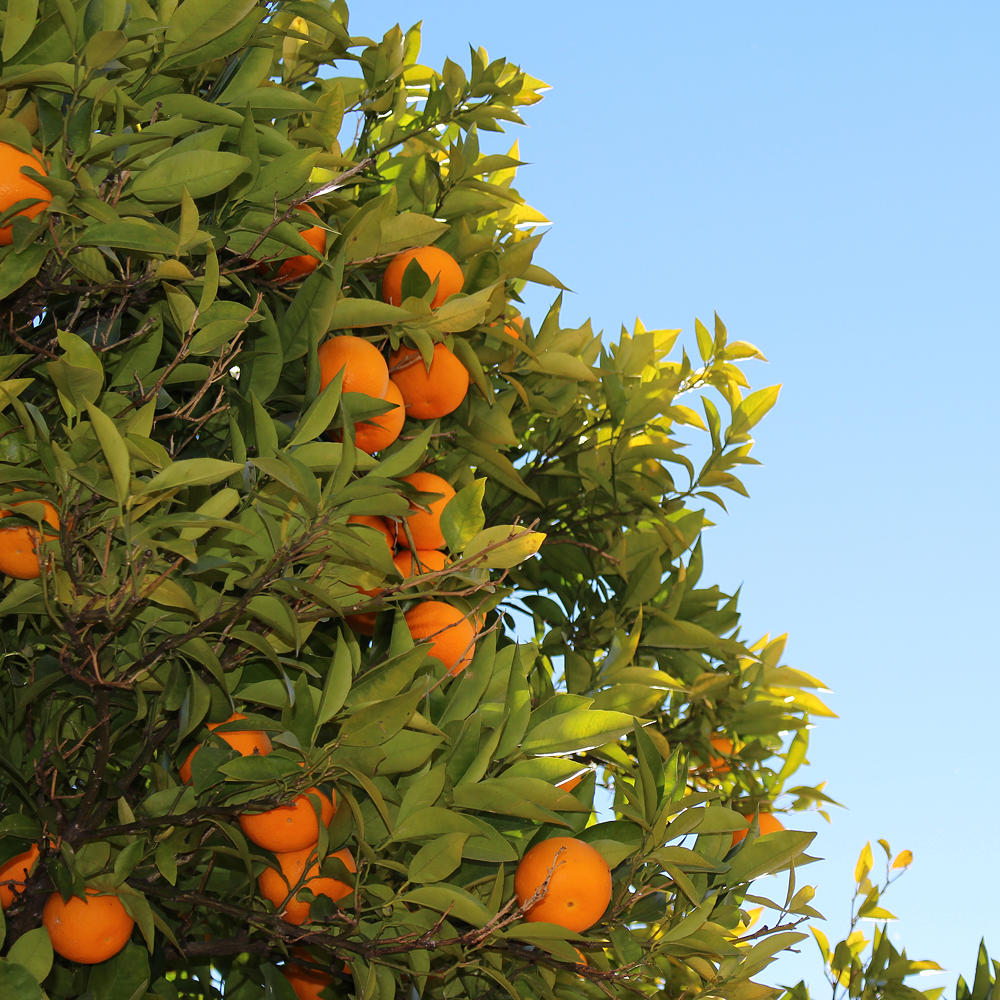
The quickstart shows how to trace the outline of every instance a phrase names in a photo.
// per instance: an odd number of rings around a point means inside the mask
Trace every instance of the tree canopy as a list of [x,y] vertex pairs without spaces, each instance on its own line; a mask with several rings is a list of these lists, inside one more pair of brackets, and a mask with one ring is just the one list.
[[[381,40],[352,37],[344,1],[7,0],[0,52],[0,330],[0,546],[3,679],[0,689],[0,857],[4,936],[0,996],[65,998],[450,997],[776,996],[765,971],[777,954],[807,939],[813,889],[801,882],[813,833],[796,831],[795,812],[830,802],[820,789],[796,783],[812,719],[828,715],[819,680],[783,662],[784,637],[742,635],[736,597],[703,579],[702,535],[752,459],[753,429],[777,400],[778,387],[750,390],[746,363],[764,356],[713,318],[683,348],[679,330],[636,327],[614,340],[560,321],[560,280],[534,260],[546,218],[517,194],[518,147],[505,134],[545,90],[542,81],[479,48],[437,70],[419,64],[420,29],[390,29]],[[859,936],[825,954],[837,982],[897,982],[926,966],[897,954],[882,935],[862,976]],[[870,853],[858,872],[860,916],[883,917]],[[554,290],[546,315],[521,314],[529,283]],[[598,913],[586,927],[542,904],[585,905]],[[758,894],[755,880],[780,872],[784,888],[775,900]],[[531,881],[526,852],[554,843]],[[909,863],[884,846],[889,873]]]

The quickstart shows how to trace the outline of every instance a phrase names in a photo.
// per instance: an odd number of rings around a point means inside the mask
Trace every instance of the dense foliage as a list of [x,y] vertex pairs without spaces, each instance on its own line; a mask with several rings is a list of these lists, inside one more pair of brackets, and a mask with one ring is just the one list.
[[[782,663],[783,639],[743,637],[735,597],[702,580],[701,534],[751,458],[752,429],[777,399],[776,387],[750,392],[742,363],[762,355],[715,323],[694,329],[695,360],[677,347],[679,331],[637,328],[614,343],[561,322],[558,295],[548,313],[515,325],[526,283],[563,287],[534,260],[544,218],[516,193],[517,150],[498,136],[541,96],[542,82],[481,49],[438,72],[418,64],[419,31],[392,29],[378,42],[350,36],[346,3],[237,0],[8,0],[3,8],[0,144],[38,155],[52,203],[35,217],[5,211],[13,243],[0,249],[0,497],[6,524],[40,540],[40,576],[6,580],[0,595],[4,672],[0,692],[0,862],[38,844],[41,858],[6,910],[0,996],[106,998],[295,996],[285,973],[296,962],[330,976],[330,996],[537,997],[648,994],[752,1000],[774,992],[756,983],[776,954],[804,940],[813,890],[798,883],[812,834],[783,829],[759,837],[757,814],[823,805],[820,790],[795,784],[811,717],[827,715],[813,678]],[[372,455],[354,446],[355,426],[388,406],[321,378],[320,343],[347,332],[380,349],[449,347],[471,380],[463,403],[440,419],[408,418],[398,441]],[[307,894],[309,920],[292,925],[258,891],[258,876],[275,858],[247,837],[239,820],[318,787],[338,805],[315,845],[324,873],[350,886],[344,898]],[[512,890],[515,868],[529,845],[560,834],[592,844],[613,870],[611,905],[588,932],[527,919]],[[121,952],[92,966],[53,955],[41,914],[52,893],[82,896],[86,886],[120,898],[137,929]],[[412,584],[352,515],[387,518],[402,533],[413,505],[432,498],[402,479],[427,466],[457,491],[441,519],[449,561]],[[428,597],[446,601],[477,628],[472,665],[453,674],[412,636],[403,613]],[[437,283],[415,267],[405,270],[401,303],[382,301],[381,276],[398,251],[434,243],[460,263],[463,290],[432,308]],[[273,750],[242,756],[209,730],[239,712]],[[788,887],[774,902],[754,894],[753,881],[782,871]],[[303,239],[309,205],[327,233],[325,252]],[[275,263],[305,256],[291,280]],[[199,743],[188,784],[177,771]],[[356,623],[376,611],[371,637]]]

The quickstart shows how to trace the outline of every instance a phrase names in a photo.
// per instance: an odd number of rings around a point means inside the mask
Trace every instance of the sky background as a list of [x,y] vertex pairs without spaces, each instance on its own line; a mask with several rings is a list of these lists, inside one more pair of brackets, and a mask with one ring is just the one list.
[[[820,886],[816,901],[831,942],[847,931],[854,861],[866,841],[882,837],[915,853],[914,866],[891,890],[884,904],[899,917],[891,936],[911,957],[936,959],[950,973],[916,985],[944,985],[950,997],[959,971],[971,979],[980,937],[1000,957],[996,854],[1000,804],[995,788],[997,642],[1000,485],[995,440],[1000,128],[1000,5],[994,2],[688,3],[596,3],[555,0],[459,5],[441,0],[384,0],[352,6],[351,33],[380,37],[390,25],[423,22],[423,62],[439,67],[447,55],[467,67],[469,43],[514,61],[553,87],[542,103],[524,111],[528,127],[512,129],[526,161],[516,186],[553,224],[535,259],[575,290],[563,301],[566,326],[591,318],[611,338],[639,317],[647,327],[682,327],[692,353],[694,319],[721,315],[732,338],[755,342],[770,360],[748,367],[753,387],[783,383],[779,404],[756,430],[755,456],[765,464],[744,477],[753,498],[735,501],[706,537],[706,580],[741,592],[745,636],[789,632],[786,662],[825,680],[837,719],[820,721],[812,736],[806,782],[821,783],[846,807],[795,824],[820,831],[811,851],[827,859],[798,874]],[[772,983],[808,978],[816,996],[826,995],[815,945],[806,940],[801,958],[785,958],[765,976]],[[531,297],[528,313],[539,323],[551,298],[547,290]]]

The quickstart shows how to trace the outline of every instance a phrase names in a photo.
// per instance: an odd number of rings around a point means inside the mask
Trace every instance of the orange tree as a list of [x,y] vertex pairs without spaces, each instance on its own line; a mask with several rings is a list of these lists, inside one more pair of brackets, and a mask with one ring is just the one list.
[[[296,997],[724,995],[735,1000],[771,995],[757,980],[775,956],[804,938],[812,890],[795,882],[813,834],[795,831],[794,811],[823,803],[820,790],[793,785],[811,716],[827,715],[811,677],[782,663],[782,639],[742,637],[735,597],[701,580],[705,508],[741,486],[755,425],[776,400],[775,387],[750,392],[740,364],[760,352],[698,323],[693,361],[672,331],[637,328],[614,344],[561,322],[558,296],[545,316],[521,315],[525,284],[563,287],[534,260],[543,219],[516,191],[517,150],[497,138],[540,95],[541,82],[481,49],[438,72],[418,64],[419,31],[391,29],[381,41],[351,37],[344,0],[263,3],[250,0],[9,0],[0,14],[0,199],[0,469],[3,677],[0,687],[0,889],[3,895],[0,996],[64,998]],[[782,872],[789,886],[772,902],[753,891],[758,876]],[[520,858],[555,837],[539,854],[514,890]],[[546,920],[582,902],[588,916]]]

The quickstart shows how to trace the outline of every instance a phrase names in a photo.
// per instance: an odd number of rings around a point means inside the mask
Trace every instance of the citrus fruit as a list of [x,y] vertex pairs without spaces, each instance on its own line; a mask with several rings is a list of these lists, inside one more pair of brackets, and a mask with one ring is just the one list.
[[321,993],[326,987],[331,985],[333,980],[330,975],[315,969],[309,968],[294,962],[290,962],[281,970],[284,976],[291,986],[298,1000],[320,1000]]
[[532,905],[523,918],[530,922],[542,921],[555,924],[575,932],[583,932],[598,922],[611,900],[612,884],[609,866],[599,852],[589,844],[572,837],[553,837],[539,842],[526,852],[515,873],[514,888],[519,903],[524,906],[544,884],[552,871],[543,896]]
[[[786,829],[781,822],[773,813],[767,812],[760,812],[757,817],[760,835],[762,836],[771,833]],[[734,846],[744,840],[749,832],[749,829],[734,831],[732,837],[732,845]],[[752,826],[754,815],[748,815],[744,817]]]
[[100,894],[98,890],[87,887],[85,897],[73,897],[64,901],[58,892],[50,895],[42,910],[42,922],[48,931],[54,952],[72,962],[82,964],[95,964],[106,960],[120,952],[130,938],[134,923],[117,896]]
[[388,389],[389,373],[385,360],[373,343],[353,335],[338,335],[330,338],[318,347],[318,357],[320,368],[320,390],[324,389],[336,376],[338,372],[343,371],[342,393],[357,392],[380,399],[385,398]]
[[[248,756],[256,754],[265,755],[271,752],[272,746],[269,736],[261,730],[234,730],[216,733],[219,737],[242,756]],[[178,770],[183,783],[191,783],[191,766],[194,756],[201,747],[200,743],[189,754]],[[208,728],[213,731],[229,723],[246,718],[242,713],[235,713],[221,723],[208,724]]]
[[384,399],[388,402],[393,403],[395,407],[385,413],[357,423],[354,429],[356,446],[370,455],[380,451],[395,442],[401,433],[406,418],[405,401],[398,385],[390,377]]
[[435,343],[430,366],[426,366],[420,352],[410,347],[402,346],[390,355],[389,364],[392,377],[398,386],[405,404],[407,415],[422,419],[432,419],[452,413],[461,403],[467,394],[469,383],[468,371],[456,355],[443,344]]
[[709,757],[708,766],[715,774],[720,775],[729,773],[731,768],[727,760],[734,754],[734,742],[726,736],[714,735],[709,740],[710,745],[718,752],[718,756],[713,755]]
[[410,537],[414,547],[418,549],[439,549],[445,547],[445,541],[440,525],[440,518],[445,506],[455,494],[455,490],[447,481],[433,473],[418,471],[402,478],[418,492],[430,494],[441,494],[438,498],[430,501],[427,508],[419,507],[411,502],[411,512],[405,521],[410,533],[401,528],[397,534],[397,541],[401,546],[410,547]]
[[[0,142],[0,213],[5,212],[18,202],[27,199],[39,199],[36,203],[19,211],[17,215],[33,219],[43,211],[51,202],[51,194],[47,188],[21,171],[21,167],[30,167],[42,175],[48,175],[39,155],[28,154],[7,143]],[[0,226],[0,246],[9,245],[13,242],[12,226],[9,220],[5,225]]]
[[398,571],[405,581],[412,577],[428,573],[442,571],[448,564],[448,557],[438,549],[417,549],[415,553],[407,549],[402,549],[393,556],[393,561]]
[[[379,516],[358,514],[349,516],[347,520],[349,524],[359,524],[378,532],[384,537],[387,548],[387,554],[391,555],[394,545],[394,533],[390,523],[384,518]],[[376,616],[376,612],[363,611],[345,616],[348,623],[354,630],[365,635],[373,635]],[[372,598],[376,597],[382,593],[383,587],[377,587],[368,589],[359,586],[355,588],[359,593]],[[371,536],[371,532],[364,532],[367,544],[377,545],[381,544],[377,536]]]
[[447,252],[437,246],[424,246],[401,252],[392,258],[383,276],[382,285],[382,297],[384,301],[396,306],[400,305],[403,299],[402,289],[403,277],[410,262],[415,260],[431,282],[437,281],[437,287],[431,302],[431,308],[436,308],[450,296],[461,291],[464,284],[464,276],[456,260]]
[[[300,850],[315,844],[319,836],[319,822],[325,827],[330,823],[335,812],[335,796],[329,797],[317,788],[313,787],[295,797],[291,803],[258,813],[245,813],[239,816],[239,823],[246,837],[257,845],[276,853]],[[321,817],[318,822],[315,809],[318,802]]]
[[471,663],[474,652],[476,632],[474,626],[460,610],[442,601],[428,600],[419,603],[405,612],[404,617],[414,641],[418,643],[425,641],[431,643],[427,654],[442,662],[450,674],[457,675]]
[[518,315],[513,317],[504,327],[504,332],[509,336],[515,339],[520,339],[520,335],[523,328],[524,322],[522,317]]
[[[14,527],[0,528],[0,573],[18,579],[34,579],[40,576],[41,568],[38,550],[41,538],[38,528],[27,525],[19,525]],[[48,500],[28,501],[12,504],[10,509],[0,509],[0,519],[10,516],[13,509],[32,503],[40,503],[44,509],[43,520],[54,529],[58,529],[60,525],[59,518],[55,508]],[[52,533],[46,532],[47,537]]]
[[570,777],[561,782],[557,783],[556,787],[568,793],[573,791],[581,782],[586,772],[584,771]]
[[23,891],[26,881],[36,866],[40,853],[39,847],[33,843],[28,850],[17,855],[0,866],[0,909],[8,909],[15,897],[15,892]]
[[[316,269],[320,262],[317,258],[307,254],[302,254],[282,260],[278,267],[273,281],[284,283],[303,278],[310,274]],[[302,231],[300,235],[320,254],[326,254],[327,232],[321,225],[315,225]],[[310,205],[302,205],[301,209],[318,217],[318,213]]]
[[[297,925],[304,923],[309,915],[310,903],[299,895],[301,890],[307,888],[316,896],[325,895],[337,902],[353,891],[353,886],[334,878],[319,875],[320,865],[313,846],[296,851],[276,853],[278,867],[269,866],[258,876],[258,885],[261,895],[272,903],[287,922]],[[353,857],[346,847],[331,855],[342,861],[347,870],[353,873],[357,871]],[[287,898],[304,876],[304,880],[292,898]]]

